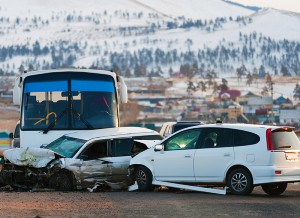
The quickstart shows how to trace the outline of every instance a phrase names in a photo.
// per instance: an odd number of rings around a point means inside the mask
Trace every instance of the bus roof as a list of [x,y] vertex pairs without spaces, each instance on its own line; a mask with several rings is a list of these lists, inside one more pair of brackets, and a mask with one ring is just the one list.
[[115,78],[116,78],[116,73],[114,72],[103,70],[88,69],[72,68],[67,68],[63,69],[54,69],[46,70],[30,71],[25,73],[25,72],[21,75],[23,78],[24,79],[29,76],[43,74],[55,73],[66,72],[79,72],[88,73],[103,74],[111,76]]

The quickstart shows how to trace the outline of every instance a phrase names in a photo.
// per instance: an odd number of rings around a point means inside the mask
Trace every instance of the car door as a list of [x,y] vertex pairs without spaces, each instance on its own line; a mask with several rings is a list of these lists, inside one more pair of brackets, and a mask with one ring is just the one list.
[[81,178],[82,184],[89,185],[94,185],[97,181],[101,181],[105,180],[110,176],[112,171],[111,166],[111,160],[112,158],[108,156],[108,141],[104,140],[101,141],[97,141],[87,145],[85,149],[83,151],[79,156],[80,159],[82,159],[82,163],[80,167],[78,169],[78,176]]
[[111,181],[116,181],[114,182],[120,181],[124,181],[124,179],[127,179],[128,171],[129,164],[132,157],[131,156],[131,151],[133,144],[133,138],[119,138],[111,141],[111,157],[112,155],[111,164],[111,171],[112,169]]
[[195,181],[193,165],[194,154],[196,150],[197,142],[200,133],[198,129],[190,129],[178,133],[174,135],[174,136],[163,142],[164,149],[162,151],[158,151],[154,153],[153,163],[154,171],[154,176],[156,180],[164,181],[181,182],[193,182]]
[[199,148],[196,150],[194,160],[194,168],[196,181],[201,182],[222,182],[224,179],[225,173],[227,169],[231,164],[234,160],[233,139],[232,130],[227,128],[204,128],[199,138]]

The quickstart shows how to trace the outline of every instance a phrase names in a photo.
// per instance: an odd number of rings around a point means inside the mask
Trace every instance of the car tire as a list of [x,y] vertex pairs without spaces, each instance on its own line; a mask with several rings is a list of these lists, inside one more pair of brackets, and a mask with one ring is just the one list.
[[238,168],[240,169],[236,169],[231,172],[230,173],[227,179],[227,185],[232,193],[238,195],[246,195],[250,194],[253,190],[254,186],[253,185],[252,177],[250,173],[244,169]]
[[155,188],[154,187],[152,184],[152,179],[153,177],[151,171],[147,168],[143,166],[140,166],[136,169],[135,174],[135,181],[136,181],[138,185],[138,189],[141,191],[151,191]]
[[71,173],[67,171],[60,171],[51,176],[49,180],[49,188],[54,189],[61,191],[72,191],[73,189],[73,177]]
[[273,196],[277,196],[281,194],[285,191],[287,187],[287,183],[274,183],[272,184],[267,184],[261,185],[262,188],[265,193]]

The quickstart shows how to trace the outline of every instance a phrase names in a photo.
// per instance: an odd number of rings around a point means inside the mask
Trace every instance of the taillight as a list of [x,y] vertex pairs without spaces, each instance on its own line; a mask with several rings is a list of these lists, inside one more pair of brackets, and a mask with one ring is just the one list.
[[275,150],[275,148],[272,142],[272,138],[271,134],[272,130],[271,129],[267,129],[266,132],[266,136],[267,146],[267,150]]

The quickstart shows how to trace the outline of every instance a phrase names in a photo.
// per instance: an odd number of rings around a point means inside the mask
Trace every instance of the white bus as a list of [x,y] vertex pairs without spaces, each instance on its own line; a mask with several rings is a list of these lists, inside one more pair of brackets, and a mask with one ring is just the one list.
[[99,70],[83,69],[57,69],[59,70],[35,71],[22,74],[16,81],[14,89],[14,104],[20,105],[20,147],[39,147],[47,144],[59,137],[67,133],[83,130],[91,129],[100,129],[120,126],[119,106],[119,102],[127,103],[127,87],[122,77],[118,76],[113,72]]

